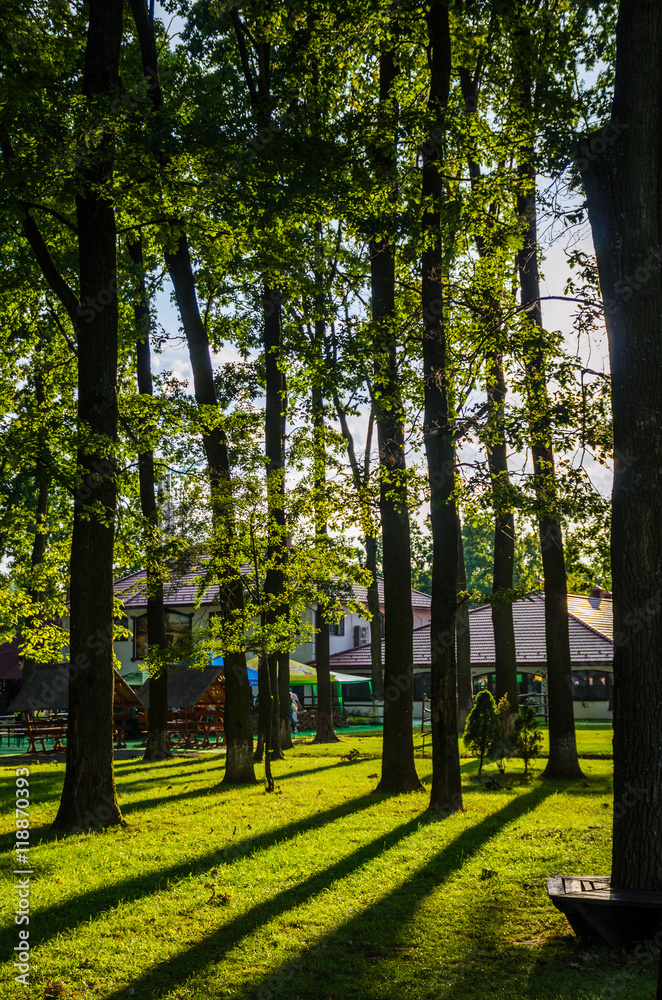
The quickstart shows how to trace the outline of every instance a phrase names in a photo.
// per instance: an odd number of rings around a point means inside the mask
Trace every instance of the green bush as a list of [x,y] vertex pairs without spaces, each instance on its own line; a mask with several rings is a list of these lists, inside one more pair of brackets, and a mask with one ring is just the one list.
[[482,691],[477,696],[473,707],[467,719],[463,740],[464,746],[479,758],[479,765],[478,776],[482,774],[482,768],[485,757],[490,755],[498,742],[500,737],[499,718],[495,701],[490,691]]
[[534,708],[530,706],[523,706],[513,724],[512,737],[516,752],[525,762],[525,775],[528,775],[528,765],[530,760],[539,756],[543,740],[543,736],[539,729],[538,719]]

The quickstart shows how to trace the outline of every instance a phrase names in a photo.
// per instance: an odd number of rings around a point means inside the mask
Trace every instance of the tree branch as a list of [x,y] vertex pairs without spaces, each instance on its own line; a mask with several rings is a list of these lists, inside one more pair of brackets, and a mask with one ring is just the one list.
[[31,247],[43,275],[51,289],[58,297],[70,318],[77,332],[80,315],[78,311],[80,306],[79,299],[58,270],[52,258],[47,245],[33,217],[27,212],[22,222],[23,232]]
[[254,81],[244,37],[244,29],[238,14],[237,7],[232,7],[230,12],[237,40],[242,67],[247,86],[249,90],[252,103],[258,103],[259,99],[259,94]]

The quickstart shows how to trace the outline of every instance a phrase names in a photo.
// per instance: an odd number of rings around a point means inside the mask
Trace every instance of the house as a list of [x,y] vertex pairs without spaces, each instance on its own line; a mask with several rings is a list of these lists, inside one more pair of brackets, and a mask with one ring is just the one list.
[[[164,600],[166,611],[166,635],[169,644],[177,648],[194,628],[208,626],[213,616],[221,614],[218,586],[209,586],[199,597],[199,581],[203,571],[201,567],[194,567],[164,585]],[[145,659],[147,648],[147,605],[146,572],[141,570],[117,581],[114,586],[115,594],[123,603],[125,616],[121,623],[129,632],[128,638],[116,640],[114,646],[116,655],[121,664],[120,672],[123,677],[137,673]],[[341,621],[330,626],[330,648],[332,655],[370,642],[370,623],[368,617],[348,609]],[[431,598],[425,594],[412,589],[412,606],[416,628],[429,623]],[[315,636],[312,640],[301,644],[291,653],[294,659],[304,662],[315,660]],[[367,592],[365,587],[353,586],[353,599],[367,607]],[[382,617],[384,612],[383,580],[378,579],[378,590]],[[310,607],[303,615],[310,624],[315,611]],[[146,671],[141,676],[139,683],[146,679]]]
[[[611,719],[613,656],[613,619],[611,595],[596,595],[596,587],[590,597],[568,595],[568,611],[575,717],[585,719]],[[532,595],[525,599],[514,602],[513,611],[520,693],[530,693],[544,690],[547,677],[545,634],[544,596]],[[471,673],[475,691],[485,688],[495,691],[495,648],[490,605],[485,605],[469,610],[471,657]],[[430,691],[430,632],[429,623],[414,631],[414,715],[420,719],[422,696]],[[370,677],[370,648],[369,644],[331,655],[331,669]],[[346,693],[345,702],[349,710],[365,708],[372,702],[367,681],[365,687],[356,687]]]

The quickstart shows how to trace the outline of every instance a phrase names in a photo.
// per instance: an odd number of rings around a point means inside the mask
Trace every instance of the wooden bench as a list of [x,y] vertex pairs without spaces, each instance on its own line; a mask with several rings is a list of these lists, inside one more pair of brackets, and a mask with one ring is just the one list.
[[[54,724],[54,720],[37,720],[31,721],[26,717],[25,726],[28,743],[28,753],[38,753],[36,743],[41,742],[42,752],[56,752],[65,750],[67,729],[66,724]],[[46,740],[53,741],[53,747],[46,748]]]
[[190,710],[171,713],[167,726],[168,733],[172,741],[176,741],[178,747],[186,749],[210,748],[212,745],[217,746],[224,741],[224,712],[220,709],[201,709],[192,714]]

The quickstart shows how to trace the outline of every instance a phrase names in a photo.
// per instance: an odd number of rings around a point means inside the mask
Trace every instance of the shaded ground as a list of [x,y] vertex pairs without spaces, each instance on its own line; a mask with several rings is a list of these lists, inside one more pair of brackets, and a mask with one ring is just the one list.
[[[532,781],[523,780],[521,762],[509,763],[508,787],[488,792],[475,781],[476,762],[463,760],[465,810],[443,820],[428,817],[426,792],[391,798],[373,793],[380,769],[369,740],[352,739],[320,752],[303,742],[274,765],[277,795],[265,795],[262,785],[227,790],[220,785],[224,759],[219,755],[188,755],[154,765],[127,759],[116,764],[117,784],[126,828],[56,841],[47,831],[57,806],[64,767],[58,762],[30,763],[31,819],[31,986],[13,983],[13,823],[7,808],[13,789],[13,768],[0,768],[3,825],[0,834],[7,891],[3,896],[6,931],[0,936],[0,996],[4,998],[155,998],[313,1000],[398,997],[407,1000],[648,1000],[653,989],[653,952],[644,948],[636,957],[582,947],[545,895],[545,875],[608,871],[611,812],[611,763],[586,761],[587,781],[554,784],[540,780],[541,762]],[[340,759],[353,746],[370,754],[355,764]],[[429,782],[429,761],[417,763],[424,782]]]

